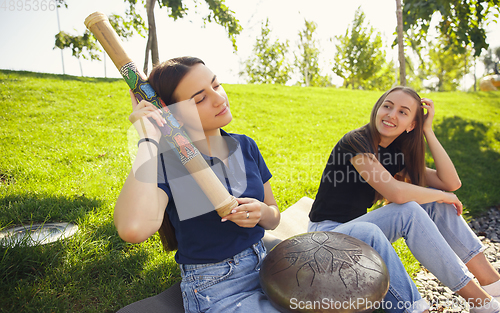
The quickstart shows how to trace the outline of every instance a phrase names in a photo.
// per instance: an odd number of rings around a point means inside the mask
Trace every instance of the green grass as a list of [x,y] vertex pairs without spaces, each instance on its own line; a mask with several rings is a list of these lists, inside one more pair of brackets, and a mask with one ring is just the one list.
[[[21,224],[63,221],[79,225],[79,234],[63,242],[37,247],[0,247],[0,312],[113,312],[130,303],[158,293],[179,280],[179,273],[172,254],[163,253],[158,235],[141,244],[124,243],[117,235],[112,218],[114,203],[130,167],[127,143],[128,117],[131,107],[126,84],[120,80],[81,78],[24,72],[0,71],[0,136],[2,144],[0,155],[0,229]],[[372,106],[381,92],[275,86],[271,85],[225,85],[232,106],[233,122],[224,129],[231,132],[244,133],[254,138],[274,176],[271,182],[280,208],[285,208],[305,196],[314,198],[325,162],[334,144],[344,133],[366,123]],[[467,216],[478,215],[490,206],[500,203],[500,93],[463,93],[426,94],[436,103],[435,131],[455,163],[464,185],[456,192],[468,211]],[[411,274],[419,267],[402,241],[394,245]]]

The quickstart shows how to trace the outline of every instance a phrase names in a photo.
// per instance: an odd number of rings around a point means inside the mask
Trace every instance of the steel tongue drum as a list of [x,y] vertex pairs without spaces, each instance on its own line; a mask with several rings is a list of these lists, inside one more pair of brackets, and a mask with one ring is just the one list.
[[270,251],[263,262],[260,271],[260,277],[262,288],[274,306],[281,312],[371,312],[380,307],[381,303],[389,288],[389,273],[383,260],[374,249],[362,241],[350,236],[334,232],[311,232],[289,238],[281,242]]

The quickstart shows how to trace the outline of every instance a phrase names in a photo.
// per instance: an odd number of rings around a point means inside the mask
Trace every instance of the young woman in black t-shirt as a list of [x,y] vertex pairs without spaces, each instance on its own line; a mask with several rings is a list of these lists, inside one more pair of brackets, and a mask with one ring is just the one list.
[[[463,205],[453,192],[461,187],[461,182],[451,160],[431,129],[435,111],[434,104],[430,99],[420,98],[413,89],[405,87],[396,87],[383,94],[375,104],[370,117],[370,123],[345,135],[333,149],[323,175],[310,215],[309,231],[329,230],[342,232],[345,227],[354,227],[359,223],[371,223],[377,225],[391,243],[403,237],[414,256],[442,282],[467,300],[472,307],[471,312],[499,312],[500,276],[487,260],[483,253],[484,247],[461,216]],[[425,139],[434,159],[436,169],[425,167]],[[368,208],[380,199],[386,199],[390,204],[367,213]],[[481,287],[471,279],[471,273],[477,278]]]

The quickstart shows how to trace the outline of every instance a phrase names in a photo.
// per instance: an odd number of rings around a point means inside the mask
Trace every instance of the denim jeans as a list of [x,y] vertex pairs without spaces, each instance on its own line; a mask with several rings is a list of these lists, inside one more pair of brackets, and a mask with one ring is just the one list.
[[389,241],[393,242],[402,237],[417,260],[432,273],[445,285],[455,292],[461,289],[471,280],[472,275],[464,265],[485,248],[461,216],[457,215],[455,206],[448,204],[434,202],[420,205],[415,202],[410,202],[405,204],[390,204],[381,208],[368,213],[350,222],[369,221],[377,225],[382,230]]
[[261,263],[266,255],[266,250],[261,241],[246,249],[234,256],[218,263],[208,264],[180,264],[181,274],[182,278],[181,287],[185,312],[212,312],[216,313],[225,312],[240,312],[244,313],[269,312],[279,312],[271,304],[260,287],[259,274]]
[[[372,211],[345,224],[329,221],[324,221],[319,223],[310,223],[309,230],[333,230],[344,233],[345,227],[360,228],[358,232],[351,235],[369,244],[377,250],[386,263],[391,276],[388,296],[400,297],[407,301],[415,301],[414,294],[409,292],[408,280],[395,281],[394,276],[399,280],[403,274],[400,266],[401,262],[393,260],[390,255],[385,255],[388,243],[393,242],[402,237],[417,260],[453,291],[461,290],[471,279],[472,275],[464,264],[484,249],[481,243],[461,216],[457,216],[455,206],[436,202],[420,205],[415,202],[409,202],[404,204],[390,204]],[[366,224],[375,224],[384,235],[385,242],[377,232],[374,233],[364,230]],[[414,285],[411,281],[411,289],[414,290]],[[322,226],[321,223],[329,225]]]
[[371,246],[377,251],[384,261],[389,271],[390,279],[390,284],[388,292],[383,300],[382,307],[384,311],[392,313],[411,312],[419,313],[429,309],[429,305],[421,296],[412,280],[407,273],[401,261],[390,243],[378,226],[368,222],[349,222],[344,224],[328,220],[318,222],[309,222],[308,231],[333,231],[345,234],[357,238]]

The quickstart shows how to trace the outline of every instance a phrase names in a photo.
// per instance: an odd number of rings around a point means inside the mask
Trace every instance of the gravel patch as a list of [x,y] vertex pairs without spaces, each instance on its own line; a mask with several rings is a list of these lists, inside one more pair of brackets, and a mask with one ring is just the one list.
[[[430,312],[448,313],[457,312],[469,312],[469,307],[463,298],[454,293],[447,287],[441,284],[434,275],[423,268],[416,274],[415,281],[417,286],[422,296],[427,300],[431,307]],[[483,243],[487,247],[484,252],[487,258],[492,264],[496,270],[500,272],[500,226],[500,206],[490,208],[488,212],[477,218],[469,222],[469,225]]]

